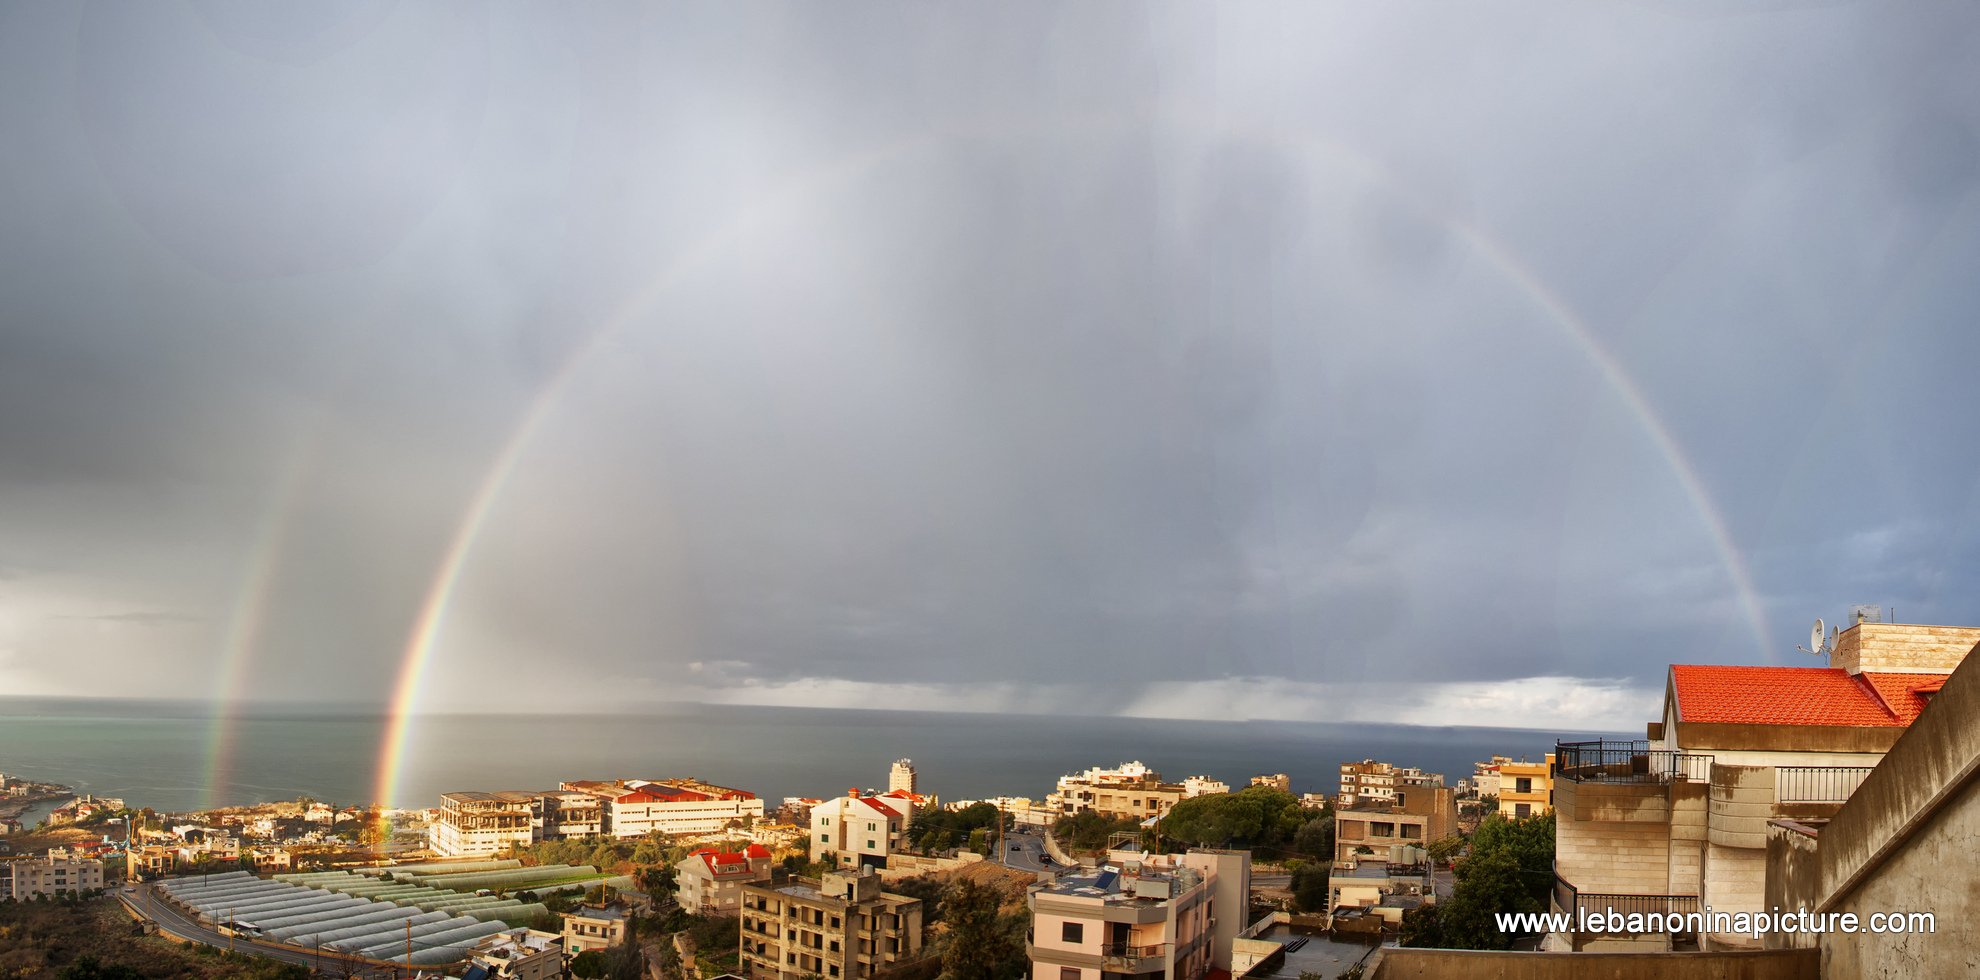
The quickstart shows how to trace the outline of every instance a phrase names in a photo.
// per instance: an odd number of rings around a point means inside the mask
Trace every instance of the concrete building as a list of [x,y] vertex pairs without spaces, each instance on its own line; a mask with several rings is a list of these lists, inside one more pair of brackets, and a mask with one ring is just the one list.
[[540,839],[544,818],[546,793],[538,791],[510,791],[488,792],[464,791],[443,793],[439,816],[429,827],[429,848],[443,857],[490,856],[504,853],[512,846],[527,846]]
[[1337,867],[1351,867],[1363,860],[1419,865],[1427,859],[1426,844],[1457,833],[1457,820],[1454,789],[1438,786],[1405,789],[1387,803],[1366,802],[1338,809],[1335,815],[1336,834],[1334,859]]
[[810,844],[812,860],[829,862],[839,868],[859,866],[886,868],[888,856],[898,850],[915,812],[914,802],[904,790],[878,796],[859,796],[856,790],[849,790],[847,795],[819,803],[811,808]]
[[921,951],[923,908],[919,899],[884,892],[879,874],[862,869],[825,874],[820,880],[797,878],[781,886],[744,885],[741,919],[741,950],[744,975],[752,978],[871,977],[886,965],[917,958]]
[[1542,762],[1506,762],[1498,766],[1498,812],[1507,819],[1549,814],[1553,809],[1553,795],[1552,772],[1557,756],[1549,753]]
[[[1346,866],[1336,865],[1329,873],[1329,906],[1330,924],[1349,932],[1393,931],[1400,926],[1404,914],[1422,905],[1435,903],[1433,871],[1427,862],[1399,863],[1382,860],[1358,860]],[[1352,921],[1357,918],[1368,924],[1366,928],[1356,928]]]
[[1134,760],[1112,769],[1098,767],[1061,777],[1054,792],[1047,797],[1046,806],[1061,816],[1093,811],[1106,818],[1143,820],[1163,815],[1180,800],[1206,794],[1230,792],[1229,785],[1205,776],[1192,776],[1179,783],[1164,782],[1159,773]]
[[1097,871],[1063,876],[1052,883],[1034,886],[1027,897],[1033,923],[1027,949],[1033,980],[1100,980],[1127,976],[1197,978],[1232,969],[1232,948],[1245,923],[1250,880],[1249,852],[1197,850],[1184,854],[1145,857],[1113,852],[1114,862]]
[[725,852],[710,848],[698,849],[676,864],[675,878],[678,904],[685,911],[697,914],[732,914],[740,910],[743,886],[771,881],[771,851],[762,845],[751,844],[739,852]]
[[1444,785],[1443,774],[1423,772],[1420,768],[1400,767],[1366,758],[1358,763],[1348,763],[1340,765],[1340,787],[1336,803],[1343,808],[1369,803],[1386,805],[1393,800],[1398,790],[1409,787],[1440,787]]
[[911,760],[903,758],[894,762],[890,770],[888,786],[888,791],[904,791],[911,794],[918,793],[918,776]]
[[562,942],[566,957],[573,957],[586,951],[601,950],[624,942],[628,933],[629,910],[622,904],[613,903],[604,906],[584,905],[560,914],[563,921]]
[[1256,775],[1250,778],[1250,786],[1263,786],[1285,792],[1290,793],[1291,789],[1290,775],[1283,773],[1269,775]]
[[610,834],[623,838],[638,837],[657,832],[680,837],[707,836],[745,827],[765,817],[764,802],[749,792],[710,784],[691,777],[655,781],[632,780],[595,794],[608,801],[608,825]]
[[105,885],[105,869],[102,860],[82,857],[68,849],[57,848],[40,857],[16,858],[0,861],[0,898],[26,901],[39,896],[50,898],[102,889]]
[[468,977],[476,977],[475,970],[483,971],[479,976],[509,980],[558,980],[564,976],[564,951],[562,937],[558,934],[529,929],[515,929],[484,937],[470,949],[467,959]]
[[1510,757],[1495,754],[1487,761],[1475,763],[1470,787],[1471,795],[1479,797],[1488,796],[1497,796],[1501,788],[1500,766],[1514,762]]
[[[1838,635],[1829,667],[1671,666],[1662,719],[1649,725],[1646,741],[1562,743],[1557,749],[1554,795],[1557,816],[1554,908],[1558,911],[1692,911],[1705,907],[1732,914],[1764,911],[1769,820],[1815,821],[1833,817],[1931,701],[1980,639],[1980,629],[1860,622]],[[1760,943],[1744,933],[1708,931],[1704,936],[1665,932],[1649,935],[1551,935],[1549,949],[1753,948]]]

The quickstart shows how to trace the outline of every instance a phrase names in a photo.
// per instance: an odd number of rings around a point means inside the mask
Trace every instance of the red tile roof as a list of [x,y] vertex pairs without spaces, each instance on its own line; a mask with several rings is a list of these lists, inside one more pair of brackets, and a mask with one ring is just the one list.
[[1704,723],[1843,726],[1852,727],[1906,727],[1917,717],[1926,700],[1917,692],[1942,682],[1947,675],[1866,673],[1855,676],[1840,668],[1700,665],[1672,665],[1671,672],[1679,721]]

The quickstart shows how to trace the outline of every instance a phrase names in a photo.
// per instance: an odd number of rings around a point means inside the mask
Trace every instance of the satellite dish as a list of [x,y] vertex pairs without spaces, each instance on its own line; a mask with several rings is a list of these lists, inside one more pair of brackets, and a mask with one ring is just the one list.
[[1816,618],[1811,631],[1809,645],[1805,647],[1799,647],[1800,651],[1821,657],[1829,652],[1825,640],[1826,625],[1822,619]]

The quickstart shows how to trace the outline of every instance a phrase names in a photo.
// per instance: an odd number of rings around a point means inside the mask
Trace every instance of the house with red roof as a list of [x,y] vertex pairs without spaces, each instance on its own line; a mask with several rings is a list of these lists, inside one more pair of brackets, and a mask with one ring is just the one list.
[[910,792],[898,790],[876,795],[861,795],[857,789],[849,789],[847,795],[820,803],[811,808],[811,854],[814,861],[827,861],[840,868],[867,867],[886,868],[888,856],[898,850],[913,819],[919,797]]
[[568,781],[560,784],[565,793],[588,794],[600,802],[602,811],[598,816],[605,832],[621,838],[634,838],[657,832],[679,837],[709,837],[744,828],[764,818],[764,801],[747,791],[711,784],[695,778],[672,778],[661,780]]
[[[1648,723],[1645,740],[1564,742],[1557,745],[1554,778],[1556,829],[1554,911],[1758,912],[1765,910],[1768,822],[1783,819],[1819,824],[1836,813],[1935,696],[1952,672],[1980,642],[1980,628],[1858,622],[1835,636],[1826,666],[1671,665],[1660,720]],[[1708,931],[1701,935],[1667,931],[1634,935],[1549,935],[1546,949],[1758,948],[1760,941],[1746,934]]]
[[677,900],[682,910],[699,914],[733,914],[740,910],[743,886],[754,883],[768,883],[771,879],[771,851],[761,844],[752,844],[735,853],[706,847],[694,851],[675,865]]

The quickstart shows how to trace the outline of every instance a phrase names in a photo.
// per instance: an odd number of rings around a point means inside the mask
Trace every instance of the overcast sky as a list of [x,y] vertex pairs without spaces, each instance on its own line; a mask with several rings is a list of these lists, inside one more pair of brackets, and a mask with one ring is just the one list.
[[467,542],[420,701],[428,709],[511,710],[503,689],[548,706],[633,706],[658,700],[1629,728],[1649,718],[1669,662],[1802,664],[1809,622],[1876,602],[1906,621],[1980,625],[1980,329],[1980,29],[1972,5],[1721,4],[845,4],[552,7],[204,2],[0,6],[0,691],[385,700],[453,540]]

